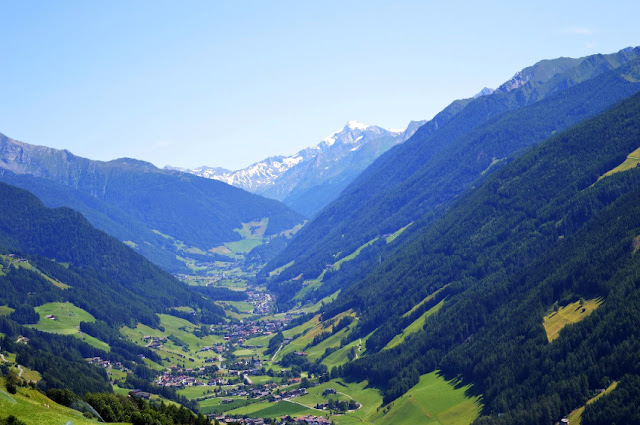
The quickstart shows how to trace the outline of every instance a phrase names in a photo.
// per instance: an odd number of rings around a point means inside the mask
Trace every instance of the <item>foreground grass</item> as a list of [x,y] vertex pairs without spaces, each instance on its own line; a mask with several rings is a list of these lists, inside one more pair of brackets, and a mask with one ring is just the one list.
[[0,418],[12,415],[30,425],[63,425],[68,424],[79,425],[98,424],[99,422],[90,420],[86,418],[79,412],[57,404],[49,399],[41,393],[39,391],[25,388],[18,388],[17,394],[11,395],[4,390],[4,382],[2,380],[0,394]]
[[559,308],[557,312],[553,311],[546,315],[543,319],[543,323],[549,342],[550,342],[557,338],[561,329],[570,324],[579,322],[590,314],[603,302],[603,298],[597,298],[584,301],[584,302],[579,301],[569,304],[565,307]]

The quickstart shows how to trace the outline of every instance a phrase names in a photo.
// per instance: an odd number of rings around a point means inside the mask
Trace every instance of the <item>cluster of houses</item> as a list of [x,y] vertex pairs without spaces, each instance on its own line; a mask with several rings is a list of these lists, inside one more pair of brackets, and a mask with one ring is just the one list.
[[169,387],[181,388],[191,386],[216,386],[225,385],[229,382],[218,375],[217,373],[212,374],[204,367],[195,369],[191,368],[182,369],[176,365],[172,365],[170,368],[157,378],[155,382],[157,385]]
[[267,293],[250,290],[245,293],[249,296],[249,301],[254,307],[253,314],[261,314],[259,315],[267,314],[271,311],[272,299],[271,295]]
[[[218,397],[243,397],[256,399],[265,398],[273,402],[285,400],[306,395],[308,394],[307,390],[303,388],[286,391],[276,394],[275,391],[279,386],[275,383],[267,383],[267,384],[255,386],[250,384],[246,385],[239,385],[225,389],[217,394]],[[225,400],[232,403],[233,399],[223,399],[221,403],[225,405]]]
[[292,423],[298,425],[327,425],[332,423],[328,418],[309,415],[306,416],[293,418],[289,417],[285,417],[281,419],[283,423]]
[[282,392],[278,395],[276,394],[271,397],[271,401],[275,401],[288,400],[296,397],[300,397],[308,394],[308,391],[304,388],[297,388],[299,389],[289,390],[291,391]]
[[259,322],[253,322],[226,324],[214,327],[214,332],[223,334],[226,341],[232,340],[238,342],[243,342],[247,339],[257,336],[264,335],[269,335],[283,329],[286,324],[281,321],[261,321]]
[[226,415],[208,414],[208,418],[213,421],[215,420],[221,424],[231,424],[254,425],[265,425],[270,423],[261,418],[254,419],[252,418],[234,418]]
[[218,343],[212,346],[207,346],[203,347],[198,351],[201,352],[213,351],[219,354],[223,353],[226,349],[225,345],[221,343]]
[[10,262],[27,263],[28,261],[27,259],[19,257],[15,254],[9,254],[8,256],[10,260]]
[[[296,312],[292,313],[288,313],[283,317],[276,320],[261,320],[212,326],[212,331],[217,334],[223,335],[225,340],[235,342],[242,344],[248,339],[263,335],[270,335],[286,328],[289,323],[296,317],[302,314],[302,312]],[[259,293],[265,296],[270,298],[269,294]]]
[[162,349],[167,339],[166,337],[154,337],[147,335],[146,335],[142,337],[146,344],[145,347],[148,348]]
[[227,365],[229,371],[228,373],[232,375],[238,375],[242,372],[253,375],[260,374],[263,364],[261,360],[257,358],[251,358],[249,359],[243,359]]
[[91,364],[102,367],[109,370],[112,369],[120,370],[127,373],[131,373],[131,370],[126,367],[120,362],[112,362],[109,360],[102,359],[101,357],[93,357],[91,358],[87,358],[84,360]]
[[[283,416],[279,419],[281,424],[294,425],[328,425],[332,423],[328,418],[309,415],[300,417]],[[209,414],[208,417],[211,421],[216,420],[221,424],[232,424],[230,423],[246,425],[264,425],[272,423],[262,418],[236,418],[224,415]]]

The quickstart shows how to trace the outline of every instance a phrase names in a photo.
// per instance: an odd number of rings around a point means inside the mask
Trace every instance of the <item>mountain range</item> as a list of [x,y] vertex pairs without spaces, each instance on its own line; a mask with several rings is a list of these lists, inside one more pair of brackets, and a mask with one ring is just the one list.
[[[474,425],[638,424],[640,414],[640,48],[628,48],[612,54],[544,60],[526,68],[494,90],[484,89],[472,98],[455,100],[428,122],[415,122],[401,133],[352,122],[314,147],[290,157],[275,157],[244,173],[200,169],[252,190],[271,190],[284,200],[308,199],[311,221],[281,203],[219,181],[130,159],[101,162],[76,157],[70,153],[0,137],[0,380],[0,418],[10,411],[35,424],[45,424],[24,408],[28,403],[47,420],[59,402],[76,421],[108,418],[107,422],[203,425],[221,419],[229,423],[248,416],[263,423],[409,424]],[[211,263],[204,273],[176,278],[139,254],[148,256],[170,270],[183,254]],[[229,241],[244,244],[245,253],[262,259],[250,267],[239,267]],[[344,186],[339,192],[318,173],[324,164]],[[357,153],[384,149],[386,153],[362,155],[371,164],[358,173]],[[53,307],[71,312],[74,321],[46,313]],[[312,187],[327,198],[303,198]],[[159,397],[207,414],[198,416]]]
[[[281,283],[286,294],[290,294],[291,279],[297,278],[296,283],[315,279],[322,274],[328,264],[332,264],[376,238],[393,233],[412,224],[402,237],[420,232],[448,208],[455,199],[530,147],[550,136],[604,110],[620,100],[639,90],[640,47],[608,55],[596,55],[578,59],[545,60],[522,71],[491,94],[477,98],[455,101],[423,126],[407,141],[384,154],[354,180],[335,201],[330,204],[303,229],[286,249],[267,265],[262,275],[288,264],[288,268],[271,280],[274,291]],[[322,298],[350,280],[343,271],[339,277],[329,273],[324,280],[336,279],[335,286],[328,285],[318,293],[305,292],[305,297]]]
[[342,129],[333,133],[314,146],[302,150],[291,156],[272,156],[243,169],[232,171],[223,168],[205,167],[186,169],[166,167],[207,178],[219,180],[229,184],[266,197],[278,200],[305,216],[312,217],[327,204],[337,197],[344,188],[380,155],[392,147],[407,140],[426,121],[411,121],[406,129],[386,129],[376,126],[366,125],[356,121],[349,121]]
[[183,258],[190,257],[213,261],[216,257],[210,250],[225,243],[243,239],[239,232],[245,223],[268,220],[264,235],[275,237],[303,222],[305,218],[278,202],[260,197],[218,181],[169,170],[162,170],[147,162],[125,158],[107,162],[95,161],[78,157],[67,151],[32,145],[17,141],[0,134],[0,180],[33,192],[49,207],[70,207],[80,212],[95,226],[124,241],[157,264],[172,272],[185,272],[189,270]]

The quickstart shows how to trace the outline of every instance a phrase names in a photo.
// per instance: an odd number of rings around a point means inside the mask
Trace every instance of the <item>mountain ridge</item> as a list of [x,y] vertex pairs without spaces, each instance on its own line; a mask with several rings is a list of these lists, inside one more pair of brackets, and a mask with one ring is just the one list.
[[[222,181],[234,186],[274,199],[279,200],[306,216],[312,216],[334,197],[338,195],[341,189],[378,156],[389,148],[408,139],[425,121],[411,121],[405,129],[388,129],[351,120],[347,122],[343,128],[334,132],[316,144],[301,150],[292,155],[282,155],[272,156],[242,169],[232,171],[224,168],[205,166],[189,169],[167,166],[166,168]],[[319,193],[322,199],[315,199]]]
[[[572,68],[560,74],[540,73],[549,79],[543,83],[532,80],[521,87],[505,93],[500,92],[470,100],[454,102],[433,119],[419,128],[412,138],[385,153],[351,183],[336,201],[330,204],[303,229],[282,253],[266,266],[265,271],[269,271],[295,260],[295,264],[279,275],[275,280],[283,282],[304,272],[306,278],[316,278],[337,253],[348,253],[375,237],[387,233],[392,233],[412,222],[427,217],[431,220],[443,211],[470,181],[465,173],[474,168],[473,179],[480,179],[504,165],[504,159],[515,153],[504,151],[504,146],[495,151],[481,148],[483,141],[489,137],[496,142],[505,134],[514,133],[529,117],[512,115],[509,119],[515,119],[512,129],[505,121],[505,128],[491,127],[502,116],[555,95],[559,107],[572,109],[556,117],[555,123],[566,125],[581,116],[588,117],[586,105],[592,104],[593,113],[600,112],[614,102],[632,94],[637,90],[632,82],[622,76],[627,68],[631,74],[638,74],[638,58],[630,63],[629,59],[640,55],[640,49],[585,58]],[[577,103],[573,104],[563,97],[563,92],[582,83],[592,91],[595,98],[583,98],[574,90],[572,95]],[[542,115],[536,124],[542,138],[547,137],[558,128],[546,124]],[[463,150],[454,154],[455,145],[466,137],[467,143],[474,143],[473,150]],[[601,86],[611,85],[610,93],[602,93]],[[418,231],[422,225],[412,226],[406,234]],[[609,79],[589,84],[594,78]],[[553,112],[558,115],[561,108]],[[541,109],[537,114],[545,114]]]
[[[30,190],[51,207],[67,206],[78,210],[93,224],[124,241],[131,241],[141,253],[167,269],[175,272],[186,270],[186,265],[175,256],[185,256],[180,247],[167,239],[167,235],[189,246],[198,248],[205,253],[216,246],[241,239],[237,231],[245,223],[269,218],[264,235],[277,235],[303,222],[304,218],[279,202],[249,193],[221,182],[174,171],[160,169],[147,162],[128,158],[104,162],[79,157],[66,150],[59,150],[17,141],[0,134],[0,180]],[[212,259],[216,255],[207,253]]]

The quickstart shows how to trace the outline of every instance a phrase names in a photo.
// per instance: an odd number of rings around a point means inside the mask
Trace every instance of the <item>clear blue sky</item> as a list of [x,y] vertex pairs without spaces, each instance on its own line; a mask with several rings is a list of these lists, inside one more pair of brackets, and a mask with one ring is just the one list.
[[189,167],[205,165],[239,168],[274,154],[290,154],[317,142],[352,119],[385,127],[405,127],[410,120],[430,118],[454,99],[471,96],[485,86],[494,87],[540,59],[611,52],[640,43],[640,1],[600,2],[580,1],[494,2],[394,1],[224,1],[0,1],[0,133],[30,143],[66,149],[89,158],[106,160],[127,156],[150,161],[159,166],[167,164]]

